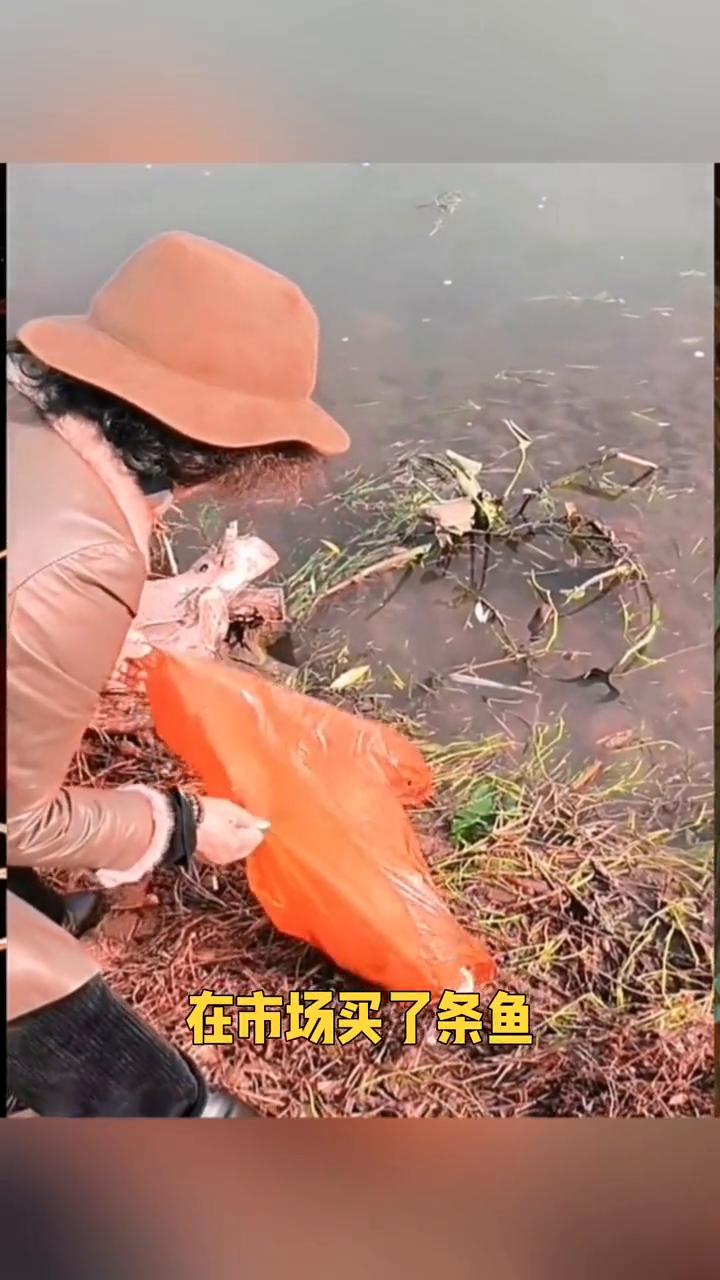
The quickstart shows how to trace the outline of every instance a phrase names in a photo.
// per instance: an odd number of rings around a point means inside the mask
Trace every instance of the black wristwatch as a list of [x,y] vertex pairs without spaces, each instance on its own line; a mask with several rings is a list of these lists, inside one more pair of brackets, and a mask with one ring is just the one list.
[[167,795],[173,814],[174,822],[172,835],[163,860],[163,865],[180,867],[185,869],[189,868],[197,848],[197,829],[202,819],[202,805],[197,797],[188,795],[178,789],[173,789]]

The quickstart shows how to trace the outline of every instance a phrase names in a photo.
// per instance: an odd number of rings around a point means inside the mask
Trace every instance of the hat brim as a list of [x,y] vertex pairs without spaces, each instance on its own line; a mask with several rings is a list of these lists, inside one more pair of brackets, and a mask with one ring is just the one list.
[[299,401],[278,400],[242,394],[190,378],[150,361],[99,329],[87,316],[65,316],[30,321],[18,330],[18,338],[32,354],[48,365],[121,398],[160,420],[183,436],[202,443],[229,448],[248,448],[295,442],[306,445],[327,457],[347,452],[351,440],[343,428],[311,399]]

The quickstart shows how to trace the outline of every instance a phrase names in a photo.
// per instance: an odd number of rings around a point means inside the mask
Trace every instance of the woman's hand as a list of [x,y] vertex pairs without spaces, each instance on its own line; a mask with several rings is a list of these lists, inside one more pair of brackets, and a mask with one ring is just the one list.
[[225,799],[202,797],[203,816],[197,828],[197,856],[200,861],[220,866],[228,865],[246,858],[262,844],[270,827],[270,823],[251,814],[239,806]]
[[139,666],[139,661],[152,653],[152,648],[140,631],[133,628],[128,633],[120,656],[106,687],[109,691],[129,694],[142,692],[146,682],[146,672]]

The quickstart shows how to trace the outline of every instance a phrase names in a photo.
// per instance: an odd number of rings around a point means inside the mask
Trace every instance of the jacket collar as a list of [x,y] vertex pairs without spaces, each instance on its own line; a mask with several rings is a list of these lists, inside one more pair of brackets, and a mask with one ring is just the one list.
[[[84,419],[68,415],[58,419],[48,420],[49,424],[86,463],[104,484],[124,516],[134,540],[149,565],[150,541],[153,522],[153,504],[149,503],[132,475],[95,425]],[[6,378],[17,392],[33,403],[32,386],[12,360],[6,361]]]
[[148,562],[153,520],[152,508],[130,471],[123,463],[95,425],[84,419],[72,416],[65,416],[52,421],[51,425],[65,441],[86,463],[106,487],[125,518],[134,540]]

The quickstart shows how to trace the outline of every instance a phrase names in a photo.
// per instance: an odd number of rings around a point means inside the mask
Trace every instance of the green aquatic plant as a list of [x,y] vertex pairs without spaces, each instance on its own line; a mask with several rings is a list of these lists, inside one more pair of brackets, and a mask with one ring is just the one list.
[[466,848],[472,846],[492,832],[499,814],[499,797],[490,783],[480,783],[456,813],[452,821],[451,830],[452,842],[456,848]]

